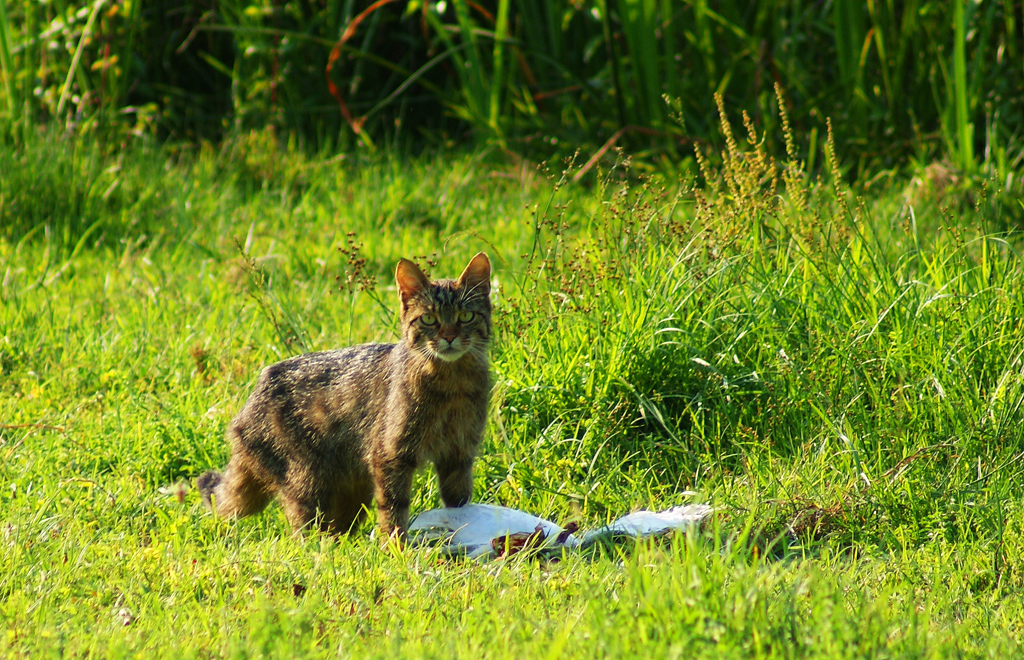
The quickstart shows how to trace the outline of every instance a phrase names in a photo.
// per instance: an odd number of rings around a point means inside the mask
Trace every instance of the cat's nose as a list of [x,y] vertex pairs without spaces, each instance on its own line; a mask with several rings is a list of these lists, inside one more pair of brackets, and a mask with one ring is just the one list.
[[450,343],[456,338],[457,334],[457,328],[446,328],[442,327],[439,331],[439,336],[446,340]]

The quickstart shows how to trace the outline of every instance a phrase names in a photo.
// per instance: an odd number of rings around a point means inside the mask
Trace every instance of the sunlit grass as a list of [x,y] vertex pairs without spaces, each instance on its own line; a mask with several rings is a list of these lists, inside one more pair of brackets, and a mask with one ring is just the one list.
[[[9,225],[0,242],[0,650],[12,656],[523,657],[595,656],[712,657],[1010,657],[1023,636],[1021,536],[1024,275],[1014,237],[993,234],[1000,218],[968,212],[952,226],[934,206],[910,207],[898,188],[868,200],[835,201],[846,189],[778,176],[764,157],[739,147],[699,184],[639,180],[623,167],[599,175],[593,188],[568,183],[573,173],[507,164],[493,154],[451,155],[414,161],[307,160],[284,150],[262,160],[253,152],[122,152],[119,160],[58,145],[20,171],[3,170],[0,190],[36,215],[33,225]],[[396,338],[392,269],[399,256],[415,256],[437,275],[451,274],[482,248],[495,262],[498,337],[492,353],[495,384],[487,438],[477,464],[475,497],[588,528],[631,510],[707,500],[721,512],[703,532],[662,545],[625,548],[548,563],[523,558],[491,564],[444,561],[424,549],[388,553],[364,530],[350,538],[292,537],[278,507],[236,523],[205,514],[189,480],[226,459],[223,428],[245,399],[261,367],[297,352]],[[80,207],[22,194],[17,180],[58,192],[64,171],[81,172]],[[418,478],[413,511],[439,505],[433,477]],[[354,274],[346,254],[367,259]]]

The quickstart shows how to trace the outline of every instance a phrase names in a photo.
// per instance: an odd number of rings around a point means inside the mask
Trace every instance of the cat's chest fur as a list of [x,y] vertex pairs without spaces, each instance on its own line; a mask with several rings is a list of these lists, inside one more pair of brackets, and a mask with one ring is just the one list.
[[[437,460],[453,450],[453,445],[464,445],[475,442],[472,431],[480,425],[485,414],[489,383],[486,364],[461,364],[453,365],[433,363],[427,367],[420,367],[414,370],[397,369],[392,382],[382,421],[384,426],[401,425],[415,430],[407,439],[412,441],[407,449],[415,453],[417,464]],[[382,441],[386,438],[399,439],[386,428],[377,437]]]

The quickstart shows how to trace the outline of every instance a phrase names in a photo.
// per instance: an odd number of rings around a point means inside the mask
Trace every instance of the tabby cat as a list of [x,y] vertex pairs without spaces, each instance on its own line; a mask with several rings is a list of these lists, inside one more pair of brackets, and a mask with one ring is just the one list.
[[412,478],[417,467],[428,461],[435,465],[444,506],[459,507],[471,501],[472,465],[484,432],[490,384],[487,353],[492,331],[490,293],[491,264],[485,253],[474,256],[459,278],[431,282],[413,262],[402,258],[396,268],[402,336],[398,344],[370,344],[297,356],[267,367],[260,375],[256,388],[226,431],[232,457],[223,472],[208,471],[196,481],[204,500],[220,516],[234,518],[260,512],[276,494],[292,527],[296,531],[315,525],[331,533],[349,532],[375,498],[380,531],[387,536],[404,536],[408,521]]

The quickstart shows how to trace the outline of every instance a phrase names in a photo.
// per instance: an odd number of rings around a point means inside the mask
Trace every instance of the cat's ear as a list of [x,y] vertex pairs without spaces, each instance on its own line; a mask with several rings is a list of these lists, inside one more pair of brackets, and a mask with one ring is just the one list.
[[418,266],[410,260],[404,258],[399,261],[396,270],[396,281],[403,304],[408,300],[429,288],[430,284],[429,280]]
[[474,256],[458,279],[457,283],[462,288],[468,288],[485,292],[489,291],[491,271],[491,265],[488,257],[483,251]]

